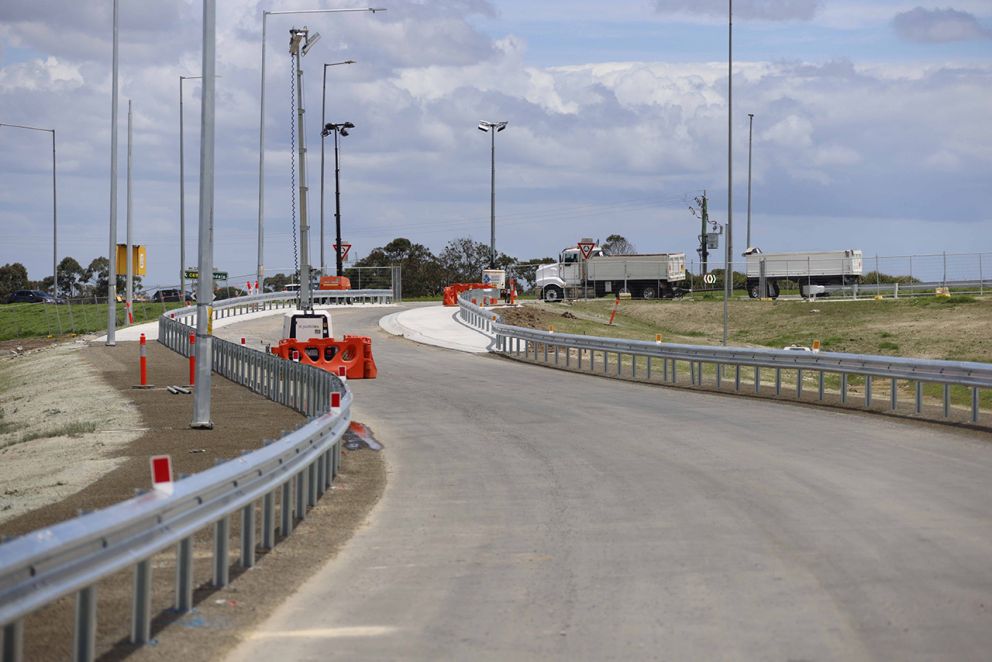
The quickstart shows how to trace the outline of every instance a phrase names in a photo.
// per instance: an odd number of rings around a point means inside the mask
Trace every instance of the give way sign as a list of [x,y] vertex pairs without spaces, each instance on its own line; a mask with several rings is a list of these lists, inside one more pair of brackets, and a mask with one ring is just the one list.
[[594,242],[588,241],[580,241],[577,245],[580,250],[582,255],[585,260],[589,258],[594,247]]

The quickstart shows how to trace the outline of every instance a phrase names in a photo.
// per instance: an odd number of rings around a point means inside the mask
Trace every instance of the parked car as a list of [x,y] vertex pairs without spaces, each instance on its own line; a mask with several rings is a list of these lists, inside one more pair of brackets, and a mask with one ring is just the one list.
[[57,297],[45,292],[37,290],[17,290],[8,298],[7,303],[38,303],[63,304],[67,303],[65,299]]
[[187,303],[194,303],[195,300],[191,293],[187,292],[181,295],[179,288],[173,288],[169,289],[159,289],[150,299],[156,302],[179,302],[183,301]]

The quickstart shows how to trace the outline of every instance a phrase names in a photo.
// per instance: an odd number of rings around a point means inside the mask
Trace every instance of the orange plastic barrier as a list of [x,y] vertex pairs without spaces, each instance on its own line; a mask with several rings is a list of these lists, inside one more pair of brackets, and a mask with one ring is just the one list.
[[456,283],[444,288],[443,306],[458,306],[457,299],[459,294],[465,291],[477,289],[481,290],[486,289],[492,289],[490,285],[481,283]]
[[345,368],[345,376],[349,379],[374,379],[377,375],[377,369],[372,355],[371,338],[367,337],[345,335],[342,340],[313,338],[306,341],[291,339],[280,340],[279,344],[271,349],[272,353],[284,359],[292,360],[294,352],[298,352],[299,361],[338,374],[341,367]]
[[319,290],[351,290],[350,280],[348,277],[342,276],[322,276],[319,281]]

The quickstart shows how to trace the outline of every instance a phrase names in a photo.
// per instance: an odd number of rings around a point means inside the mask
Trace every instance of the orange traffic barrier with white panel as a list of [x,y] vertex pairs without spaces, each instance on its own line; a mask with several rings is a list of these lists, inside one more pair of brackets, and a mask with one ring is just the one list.
[[334,339],[330,311],[315,311],[292,311],[284,316],[283,339],[271,349],[272,353],[284,359],[312,365],[350,379],[373,379],[378,375],[372,352],[371,337],[344,335],[341,340]]

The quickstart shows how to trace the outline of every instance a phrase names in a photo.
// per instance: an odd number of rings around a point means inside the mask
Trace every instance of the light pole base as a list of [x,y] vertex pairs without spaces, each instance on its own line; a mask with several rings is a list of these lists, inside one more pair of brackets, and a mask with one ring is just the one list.
[[212,421],[207,421],[205,422],[194,422],[190,424],[191,429],[213,430],[214,425]]

